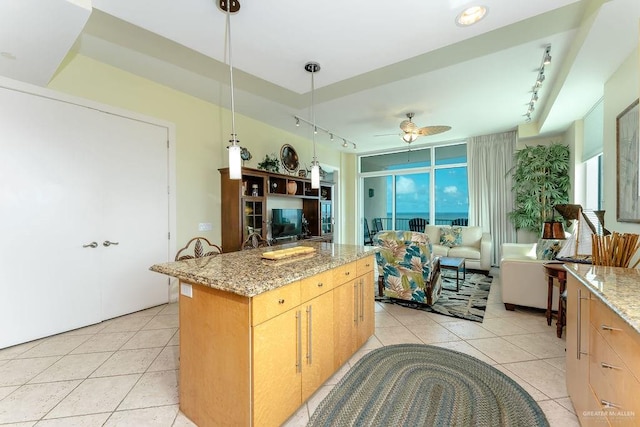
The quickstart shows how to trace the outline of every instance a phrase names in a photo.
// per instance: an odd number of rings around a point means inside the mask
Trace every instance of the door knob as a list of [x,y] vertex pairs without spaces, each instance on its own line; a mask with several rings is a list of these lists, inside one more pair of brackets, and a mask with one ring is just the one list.
[[94,241],[89,244],[87,244],[83,245],[83,248],[96,248],[98,245],[98,243]]
[[117,245],[120,243],[118,242],[113,242],[106,240],[103,242],[103,246],[107,247],[111,245]]

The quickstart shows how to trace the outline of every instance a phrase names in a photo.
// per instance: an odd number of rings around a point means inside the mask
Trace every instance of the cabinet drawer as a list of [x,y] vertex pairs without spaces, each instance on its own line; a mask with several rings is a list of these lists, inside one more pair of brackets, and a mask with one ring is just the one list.
[[356,262],[356,266],[357,276],[360,276],[368,273],[371,272],[375,264],[375,260],[374,256],[370,256],[365,258],[357,260]]
[[252,325],[254,326],[274,317],[299,305],[300,305],[300,282],[295,282],[256,296],[252,298]]
[[332,269],[333,277],[332,277],[334,288],[349,281],[355,279],[357,271],[357,262],[353,262],[342,266]]
[[333,289],[332,273],[330,270],[299,281],[300,285],[301,303],[308,301],[328,291]]
[[607,306],[599,300],[594,297],[591,301],[591,314],[592,324],[605,340],[614,350],[637,380],[640,380],[640,360],[637,356],[640,352],[640,335],[636,332],[623,320]]

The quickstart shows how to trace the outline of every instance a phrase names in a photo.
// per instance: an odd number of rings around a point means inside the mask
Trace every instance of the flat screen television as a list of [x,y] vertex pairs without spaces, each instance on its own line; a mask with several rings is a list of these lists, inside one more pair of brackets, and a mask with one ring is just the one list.
[[297,236],[302,234],[302,209],[272,209],[272,220],[271,224],[272,234],[272,238],[276,239],[293,236]]

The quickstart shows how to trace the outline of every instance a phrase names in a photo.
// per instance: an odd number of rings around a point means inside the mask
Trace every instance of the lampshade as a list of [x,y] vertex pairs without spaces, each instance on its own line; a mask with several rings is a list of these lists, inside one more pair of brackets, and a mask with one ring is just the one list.
[[314,189],[318,189],[320,186],[320,176],[319,165],[316,163],[312,165],[311,170],[311,187]]
[[402,135],[403,142],[409,143],[413,142],[418,138],[418,134],[411,132],[407,132]]
[[241,146],[232,144],[228,147],[229,165],[229,179],[241,179],[242,175],[241,153]]
[[541,239],[565,239],[565,234],[562,222],[550,221],[548,222],[544,222],[543,226]]

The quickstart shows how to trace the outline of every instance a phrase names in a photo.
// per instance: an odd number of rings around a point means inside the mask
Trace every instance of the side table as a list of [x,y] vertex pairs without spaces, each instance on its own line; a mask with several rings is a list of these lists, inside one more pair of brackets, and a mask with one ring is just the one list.
[[563,327],[566,322],[564,306],[564,302],[562,296],[565,291],[567,274],[563,263],[555,262],[544,263],[545,273],[548,278],[548,287],[547,308],[546,312],[547,324],[551,326],[552,312],[552,302],[553,296],[554,278],[557,279],[559,286],[558,311],[557,318],[557,337],[561,339]]

